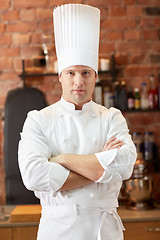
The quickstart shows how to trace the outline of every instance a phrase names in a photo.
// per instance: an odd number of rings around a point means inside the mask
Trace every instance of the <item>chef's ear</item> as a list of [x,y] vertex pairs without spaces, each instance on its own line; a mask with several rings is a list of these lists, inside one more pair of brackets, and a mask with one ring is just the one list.
[[98,76],[98,75],[95,71],[95,80],[97,80]]
[[61,74],[60,72],[59,77],[59,82],[61,83],[62,72]]

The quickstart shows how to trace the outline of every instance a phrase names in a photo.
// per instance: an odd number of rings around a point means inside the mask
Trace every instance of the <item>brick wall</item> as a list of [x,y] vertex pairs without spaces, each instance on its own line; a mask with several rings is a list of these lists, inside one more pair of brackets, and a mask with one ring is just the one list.
[[[136,87],[140,87],[142,81],[148,82],[148,76],[153,73],[157,76],[160,69],[160,0],[83,0],[75,1],[47,0],[0,0],[0,204],[5,204],[5,178],[3,159],[3,128],[4,106],[7,94],[9,90],[22,86],[22,82],[18,76],[22,71],[21,60],[32,58],[39,56],[41,51],[41,37],[42,33],[46,32],[51,35],[53,34],[52,17],[52,11],[55,6],[66,3],[85,3],[101,8],[101,15],[100,57],[108,58],[115,53],[117,67],[119,68],[118,81],[125,80],[127,84]],[[159,116],[157,113],[151,114],[146,113],[142,116],[137,113],[132,115],[127,114],[127,120],[132,131],[139,130],[143,131],[148,127],[156,133],[156,140],[160,143],[159,133],[156,129],[160,129]],[[31,79],[27,80],[27,84],[41,89],[45,93],[48,104],[51,104],[59,99],[61,92],[60,85],[56,78],[49,77],[38,79]],[[52,56],[55,57],[54,42],[53,40]]]

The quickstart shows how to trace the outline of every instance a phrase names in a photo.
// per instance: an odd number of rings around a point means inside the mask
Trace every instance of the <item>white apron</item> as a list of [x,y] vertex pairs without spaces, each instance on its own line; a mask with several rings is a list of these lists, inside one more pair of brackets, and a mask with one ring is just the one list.
[[124,228],[116,209],[118,203],[113,199],[102,201],[95,201],[91,203],[79,205],[80,204],[72,204],[66,203],[66,205],[52,206],[42,206],[42,216],[40,221],[37,240],[45,240],[43,239],[50,240],[123,240],[123,232]]

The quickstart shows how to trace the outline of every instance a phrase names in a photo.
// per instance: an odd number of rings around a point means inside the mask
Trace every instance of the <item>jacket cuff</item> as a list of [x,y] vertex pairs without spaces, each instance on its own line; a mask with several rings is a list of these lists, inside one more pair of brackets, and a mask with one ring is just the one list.
[[103,175],[96,181],[94,182],[101,183],[105,183],[111,180],[111,179],[113,175],[110,168],[108,167],[114,160],[117,154],[117,149],[115,148],[116,149],[107,150],[103,152],[95,153],[96,156],[99,162],[104,169]]
[[55,192],[59,190],[63,185],[66,181],[69,175],[70,171],[70,170],[67,169],[59,164],[55,163],[52,163],[52,166],[49,173],[49,184],[53,191]]

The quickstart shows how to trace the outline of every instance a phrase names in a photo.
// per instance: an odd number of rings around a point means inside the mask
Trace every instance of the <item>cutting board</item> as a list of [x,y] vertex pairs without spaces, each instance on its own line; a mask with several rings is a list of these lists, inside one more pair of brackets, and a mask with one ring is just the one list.
[[10,221],[13,222],[39,222],[41,214],[41,206],[39,205],[17,205],[11,213],[10,217]]

